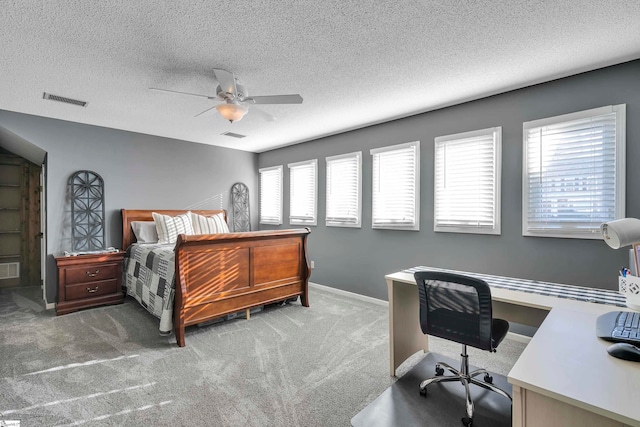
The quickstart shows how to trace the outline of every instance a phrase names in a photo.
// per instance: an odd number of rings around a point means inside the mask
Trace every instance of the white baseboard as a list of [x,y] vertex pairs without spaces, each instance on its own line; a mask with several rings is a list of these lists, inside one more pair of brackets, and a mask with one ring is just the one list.
[[49,303],[45,302],[45,308],[46,310],[50,310],[55,309],[55,303]]
[[[388,301],[386,301],[371,297],[335,288],[329,286],[323,285],[317,283],[309,282],[310,287],[314,287],[326,291],[346,296],[364,301],[373,303],[379,305],[388,307]],[[506,337],[512,340],[526,344],[527,344],[531,341],[531,337],[511,332],[508,332]]]
[[386,301],[371,297],[366,296],[348,291],[343,290],[311,282],[309,282],[310,287],[315,287],[323,290],[339,294],[353,298],[372,303],[388,307],[388,302]]

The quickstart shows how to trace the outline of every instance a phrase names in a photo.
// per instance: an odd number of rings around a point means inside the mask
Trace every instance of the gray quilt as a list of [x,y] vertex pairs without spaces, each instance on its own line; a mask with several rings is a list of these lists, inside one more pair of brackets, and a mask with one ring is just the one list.
[[160,319],[159,329],[161,334],[169,334],[173,328],[172,320],[174,297],[174,283],[175,261],[174,244],[165,245],[155,244],[133,244],[128,248],[124,263],[124,281],[127,294],[134,298],[153,315]]

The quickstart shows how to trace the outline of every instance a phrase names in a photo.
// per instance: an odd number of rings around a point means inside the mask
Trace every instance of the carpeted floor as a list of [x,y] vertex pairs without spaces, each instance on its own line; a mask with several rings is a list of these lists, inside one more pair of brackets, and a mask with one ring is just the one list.
[[[302,307],[299,303],[270,307],[252,316],[250,320],[237,319],[207,326],[187,328],[185,348],[177,348],[174,337],[158,336],[158,321],[129,298],[123,305],[96,308],[58,317],[33,300],[28,291],[0,291],[0,360],[0,420],[21,420],[21,427],[73,425],[118,426],[349,426],[351,418],[371,402],[396,380],[388,375],[388,309],[386,305],[365,301],[312,285],[310,289],[310,308]],[[472,363],[506,375],[525,345],[507,338],[495,355],[470,349]],[[431,350],[457,358],[459,345],[432,338]],[[416,355],[402,367],[407,372],[422,356]]]

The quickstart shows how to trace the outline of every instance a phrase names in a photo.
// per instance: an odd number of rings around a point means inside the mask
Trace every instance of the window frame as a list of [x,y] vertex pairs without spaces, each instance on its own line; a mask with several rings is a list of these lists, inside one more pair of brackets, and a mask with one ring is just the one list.
[[[326,182],[325,188],[326,198],[325,221],[325,225],[328,227],[337,227],[360,228],[362,227],[362,151],[348,153],[332,156],[325,157],[326,169]],[[355,158],[357,163],[357,180],[356,184],[357,188],[357,221],[353,223],[345,221],[332,220],[328,217],[330,202],[330,189],[329,180],[330,174],[329,169],[331,162],[349,158]]]
[[[372,149],[370,151],[372,158],[372,204],[371,208],[372,216],[372,229],[379,229],[400,230],[411,231],[419,231],[420,227],[420,141],[413,141],[404,143]],[[400,224],[396,225],[390,224],[376,224],[375,211],[376,202],[375,183],[375,156],[382,153],[402,150],[410,147],[414,147],[414,168],[415,172],[414,181],[414,223],[411,225]]]
[[[288,164],[289,172],[289,224],[292,225],[313,226],[317,226],[317,216],[318,172],[318,163],[317,159],[312,159]],[[293,199],[294,195],[292,190],[293,186],[293,178],[292,169],[303,166],[307,166],[308,165],[313,165],[313,214],[312,219],[308,220],[296,218],[292,216]]]
[[[259,169],[259,188],[260,192],[259,207],[259,223],[266,225],[282,225],[283,221],[283,165],[278,165]],[[264,220],[262,216],[263,193],[262,182],[262,173],[273,171],[274,169],[279,171],[280,184],[279,199],[279,217],[276,221],[270,220]]]
[[[434,140],[434,232],[446,232],[497,235],[501,235],[501,186],[502,152],[502,127],[498,126],[484,129],[465,132],[437,137]],[[493,179],[493,226],[492,228],[469,225],[449,226],[438,225],[437,209],[438,207],[438,151],[439,147],[448,145],[446,143],[461,143],[461,140],[489,135],[493,133],[493,168],[494,172]]]
[[522,235],[529,237],[544,237],[600,240],[602,237],[598,227],[580,232],[566,228],[562,229],[530,230],[528,224],[529,195],[528,180],[528,131],[532,129],[594,117],[615,113],[616,121],[615,127],[616,131],[615,150],[615,187],[614,219],[624,218],[625,214],[626,180],[626,104],[612,105],[561,115],[535,120],[523,123],[523,131],[522,135],[523,141],[522,190]]

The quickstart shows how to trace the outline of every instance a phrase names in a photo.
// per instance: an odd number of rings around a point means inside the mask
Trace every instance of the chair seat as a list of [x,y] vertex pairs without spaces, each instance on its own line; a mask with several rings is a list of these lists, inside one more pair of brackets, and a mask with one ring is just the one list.
[[495,350],[503,340],[508,332],[509,328],[509,323],[505,320],[495,318],[491,320],[491,346],[489,349],[488,334],[486,340],[482,340],[478,338],[479,334],[477,323],[477,316],[470,315],[465,313],[454,312],[450,310],[439,309],[431,312],[429,322],[423,328],[423,332],[435,336],[489,351]]
[[500,344],[507,334],[509,330],[509,324],[506,320],[493,318],[492,321],[492,345],[494,349]]

